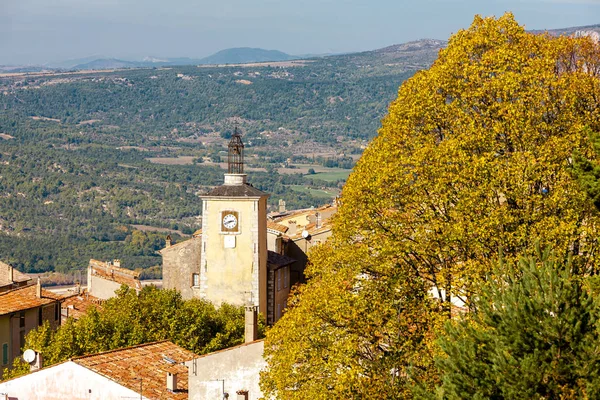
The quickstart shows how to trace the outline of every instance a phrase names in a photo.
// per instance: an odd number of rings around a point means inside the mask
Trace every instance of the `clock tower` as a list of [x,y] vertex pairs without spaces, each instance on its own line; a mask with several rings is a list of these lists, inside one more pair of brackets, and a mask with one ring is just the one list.
[[255,188],[247,182],[247,176],[244,172],[244,146],[237,126],[228,145],[228,172],[224,177],[224,184],[201,197],[203,204],[202,233],[199,282],[199,292],[200,298],[206,299],[218,305],[223,302],[239,305],[252,304],[259,307],[259,311],[266,315],[267,291],[267,231],[266,227],[267,199],[269,195]]

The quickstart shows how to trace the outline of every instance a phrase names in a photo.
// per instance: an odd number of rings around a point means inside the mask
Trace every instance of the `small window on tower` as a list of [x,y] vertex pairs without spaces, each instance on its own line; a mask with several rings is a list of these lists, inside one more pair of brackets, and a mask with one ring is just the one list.
[[192,286],[196,286],[195,287],[199,286],[199,274],[195,273],[193,273],[192,276]]

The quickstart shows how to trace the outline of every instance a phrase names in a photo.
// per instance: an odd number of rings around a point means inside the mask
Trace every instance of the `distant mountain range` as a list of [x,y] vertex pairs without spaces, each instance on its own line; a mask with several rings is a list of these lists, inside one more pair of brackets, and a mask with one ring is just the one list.
[[[138,61],[125,60],[96,55],[83,58],[49,63],[45,65],[7,66],[0,65],[0,72],[37,72],[47,70],[98,70],[132,68],[142,68],[184,65],[240,64],[258,62],[272,62],[328,56],[332,55],[313,55],[293,56],[277,50],[268,50],[257,48],[242,47],[222,50],[210,56],[198,59],[184,58],[147,57]],[[401,58],[406,62],[407,53],[417,58],[436,56],[438,50],[446,45],[446,41],[431,39],[424,39],[416,41],[394,45],[376,50],[357,53],[349,53],[336,56],[350,58],[355,62],[363,63],[373,56],[386,59],[393,63],[395,59]],[[548,30],[551,35],[590,35],[597,39],[600,38],[600,24],[595,25]],[[546,32],[542,30],[532,30],[536,33]]]
[[56,68],[78,70],[93,70],[106,69],[129,68],[152,67],[162,66],[189,65],[232,64],[273,61],[286,61],[301,58],[275,50],[268,50],[257,48],[251,48],[243,47],[222,50],[210,56],[201,59],[183,58],[146,57],[140,61],[132,61],[113,58],[101,57],[88,57],[78,60],[71,60],[66,62],[52,63],[47,65],[48,68]]

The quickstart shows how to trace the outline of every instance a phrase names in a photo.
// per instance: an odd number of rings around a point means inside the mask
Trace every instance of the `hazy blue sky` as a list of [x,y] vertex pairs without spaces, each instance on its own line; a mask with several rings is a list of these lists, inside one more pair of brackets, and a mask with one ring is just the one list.
[[529,29],[547,29],[600,23],[600,0],[538,0],[506,1],[484,0],[415,0],[411,1],[389,0],[172,0],[0,0],[0,64],[39,63],[96,55],[134,59],[149,55],[167,57],[181,56],[199,58],[229,47],[257,47],[280,50],[292,54],[341,52],[367,50],[426,37],[444,39],[461,28],[469,26],[475,14],[499,16],[509,9],[514,13],[518,21]]

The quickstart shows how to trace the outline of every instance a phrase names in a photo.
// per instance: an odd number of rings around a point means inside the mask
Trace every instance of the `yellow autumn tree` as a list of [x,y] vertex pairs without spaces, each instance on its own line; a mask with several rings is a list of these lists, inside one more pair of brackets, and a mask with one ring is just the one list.
[[587,134],[600,131],[600,46],[588,38],[553,37],[528,33],[516,23],[511,13],[497,19],[476,17],[471,27],[455,34],[429,70],[419,72],[400,87],[397,99],[391,104],[378,135],[365,152],[343,190],[342,202],[330,241],[310,255],[309,282],[293,297],[289,311],[268,334],[265,352],[270,367],[260,381],[266,395],[287,399],[354,398],[358,399],[413,398],[412,386],[433,386],[437,379],[432,363],[436,325],[450,314],[450,301],[461,298],[468,305],[478,282],[491,272],[500,248],[509,262],[538,242],[562,255],[572,251],[585,272],[597,272],[598,214],[571,174],[573,153],[595,159]]

